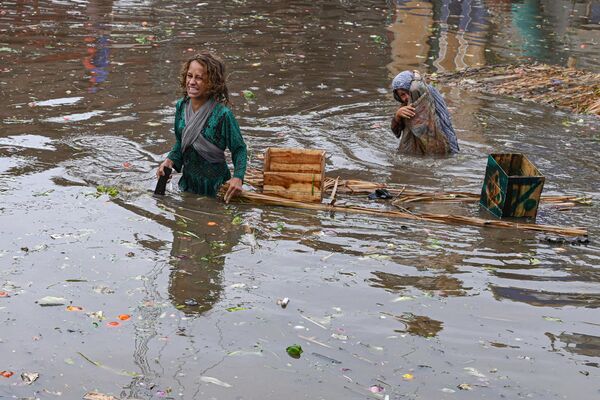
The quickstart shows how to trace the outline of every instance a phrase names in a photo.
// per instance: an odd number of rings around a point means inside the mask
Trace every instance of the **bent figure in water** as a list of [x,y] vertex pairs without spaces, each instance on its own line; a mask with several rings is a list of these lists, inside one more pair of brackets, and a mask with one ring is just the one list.
[[426,155],[442,155],[458,153],[459,148],[449,112],[443,97],[437,89],[426,82],[417,71],[403,71],[396,76],[392,83],[393,97],[402,104],[397,110],[392,120],[391,128],[396,137],[400,138],[399,152],[407,154]]

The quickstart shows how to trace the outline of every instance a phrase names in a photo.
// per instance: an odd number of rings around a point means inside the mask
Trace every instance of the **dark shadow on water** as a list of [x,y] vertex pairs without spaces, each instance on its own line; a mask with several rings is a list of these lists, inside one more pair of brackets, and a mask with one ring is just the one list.
[[[239,242],[242,235],[242,228],[231,224],[230,216],[220,210],[221,205],[216,200],[194,196],[185,196],[183,203],[167,198],[158,198],[159,206],[169,209],[175,219],[170,219],[143,209],[135,205],[116,199],[115,202],[125,209],[155,221],[173,231],[173,240],[170,252],[170,262],[171,268],[168,288],[170,300],[176,308],[187,314],[199,315],[209,311],[220,298],[222,290],[222,273],[226,257]],[[156,251],[156,242],[137,241],[151,250]],[[209,210],[214,209],[214,214]]]
[[600,307],[600,294],[587,293],[561,293],[528,289],[523,288],[505,287],[490,285],[490,289],[497,300],[507,299],[513,301],[526,303],[533,306],[542,307],[560,307],[569,306],[585,308],[596,308]]
[[[177,228],[173,230],[173,243],[171,251],[172,267],[169,286],[170,297],[175,307],[189,314],[201,314],[208,311],[219,300],[222,289],[221,276],[226,256],[239,241],[241,236],[238,228],[234,226],[223,228],[222,216],[191,214],[179,208],[176,220]],[[219,222],[214,221],[217,217]]]
[[562,342],[564,345],[563,349],[571,353],[589,357],[596,357],[600,358],[600,337],[573,332],[569,334],[564,332],[557,336],[547,331],[546,336],[550,339],[552,350],[556,351],[557,342]]
[[405,330],[395,330],[396,332],[403,333],[408,333],[415,336],[427,337],[435,337],[443,328],[443,323],[425,316],[421,316],[410,313],[406,313],[394,317],[405,325]]
[[466,290],[471,289],[462,287],[462,281],[456,278],[445,275],[431,276],[404,276],[378,271],[372,273],[377,277],[369,279],[369,283],[372,287],[381,288],[391,291],[400,291],[405,290],[409,287],[413,287],[423,291],[433,292],[437,295],[444,296],[462,296],[466,295]]

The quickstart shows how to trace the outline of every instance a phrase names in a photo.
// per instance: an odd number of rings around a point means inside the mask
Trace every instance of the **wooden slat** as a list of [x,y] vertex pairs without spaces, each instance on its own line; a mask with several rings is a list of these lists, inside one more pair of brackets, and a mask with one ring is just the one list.
[[267,192],[263,191],[263,195],[273,196],[277,196],[282,198],[300,202],[313,203],[320,203],[322,199],[319,192],[315,192],[314,195],[309,192],[295,192],[287,190],[276,190],[274,187]]
[[287,189],[293,190],[296,185],[309,187],[307,188],[312,191],[313,186],[320,192],[322,184],[322,174],[283,172],[264,172],[264,186],[280,186]]
[[264,172],[264,178],[263,193],[276,195],[290,199],[305,201],[321,201],[322,197],[322,174],[299,173]]
[[521,171],[523,176],[541,176],[540,172],[539,171],[535,166],[528,158],[524,156],[522,160]]
[[325,161],[325,151],[321,150],[290,148],[268,148],[265,156],[263,193],[276,195],[285,198],[299,201],[320,202],[322,198]]
[[[299,170],[292,170],[285,164],[293,165],[295,169],[299,165],[315,165],[322,166],[325,152],[322,150],[285,148],[268,148],[266,157],[265,158],[265,171],[292,171],[303,172]],[[317,168],[313,167],[310,171],[319,172]]]
[[305,163],[286,163],[274,162],[271,158],[269,169],[264,172],[287,172],[310,173],[321,173],[323,170],[321,163],[315,163],[311,164]]
[[512,154],[492,154],[492,156],[496,161],[504,172],[507,174],[509,174],[510,167],[512,158]]

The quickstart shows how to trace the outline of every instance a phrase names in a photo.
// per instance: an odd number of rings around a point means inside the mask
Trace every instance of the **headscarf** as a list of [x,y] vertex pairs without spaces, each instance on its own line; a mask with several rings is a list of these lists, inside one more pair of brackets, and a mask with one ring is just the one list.
[[[436,114],[439,120],[442,130],[448,141],[452,153],[459,153],[459,148],[455,132],[452,125],[451,117],[446,104],[441,94],[436,88],[429,84],[426,84],[423,78],[417,73],[415,77],[415,72],[406,70],[396,75],[392,82],[392,88],[394,97],[397,101],[402,102],[396,91],[398,89],[402,89],[410,92],[412,98],[414,89],[417,87],[414,83],[422,83],[429,91],[434,101]],[[413,97],[412,101],[416,101],[418,99]],[[418,93],[419,97],[424,93]]]

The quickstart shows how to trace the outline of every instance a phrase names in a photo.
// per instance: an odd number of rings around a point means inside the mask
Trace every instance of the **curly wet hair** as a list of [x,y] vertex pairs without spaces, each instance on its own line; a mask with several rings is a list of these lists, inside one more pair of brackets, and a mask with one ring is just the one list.
[[226,84],[225,70],[225,66],[221,59],[215,56],[211,53],[207,51],[203,51],[193,56],[183,63],[181,69],[179,77],[180,88],[181,88],[184,96],[187,96],[186,85],[186,80],[187,72],[191,62],[196,61],[203,65],[207,72],[208,88],[209,97],[211,97],[216,101],[223,104],[228,105],[230,104],[229,95],[229,91]]

